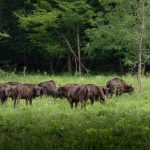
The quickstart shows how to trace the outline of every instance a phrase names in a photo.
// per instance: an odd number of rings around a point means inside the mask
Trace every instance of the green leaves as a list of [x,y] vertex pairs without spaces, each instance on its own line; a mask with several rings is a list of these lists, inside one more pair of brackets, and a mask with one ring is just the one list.
[[[29,29],[31,27],[33,29],[40,31],[40,30],[39,30],[41,26],[41,32],[42,30],[42,29],[46,29],[50,27],[56,27],[57,25],[56,23],[58,19],[59,11],[53,10],[55,11],[47,12],[46,12],[43,10],[44,11],[36,12],[37,11],[33,12],[33,14],[26,16],[25,14],[21,14],[16,12],[15,14],[19,19],[20,26],[25,29]],[[35,24],[35,28],[34,26]]]
[[[120,57],[126,60],[126,62],[130,62],[126,59],[129,59],[134,65],[135,63],[135,58],[136,60],[135,53],[136,55],[137,38],[139,30],[139,18],[137,10],[138,10],[138,4],[136,0],[130,1],[131,0],[123,1],[124,0],[106,1],[103,0],[99,1],[99,5],[103,8],[99,13],[98,11],[96,18],[91,21],[91,25],[94,27],[87,30],[86,29],[86,34],[89,38],[91,40],[87,43],[87,47],[86,49],[89,54],[90,55],[97,56],[95,57],[105,56],[105,58],[110,58],[113,56],[112,55],[119,58]],[[149,43],[145,38],[144,43],[145,46],[146,44],[149,48]],[[130,57],[132,52],[132,56],[135,55],[133,56],[135,57]],[[145,9],[147,12],[148,13],[148,9]],[[145,18],[148,15],[146,14]],[[149,31],[146,31],[147,34]]]
[[10,36],[10,35],[4,32],[0,32],[0,39],[5,38],[9,38]]

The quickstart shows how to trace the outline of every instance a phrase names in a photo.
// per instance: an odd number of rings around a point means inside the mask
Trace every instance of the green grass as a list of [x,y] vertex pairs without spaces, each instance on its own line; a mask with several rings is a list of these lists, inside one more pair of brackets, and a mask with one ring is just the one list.
[[[22,99],[16,109],[13,108],[13,103],[10,98],[6,105],[0,106],[0,150],[6,149],[7,150],[28,150],[32,149],[41,150],[49,150],[53,149],[64,150],[79,150],[108,149],[120,150],[135,149],[150,149],[150,81],[150,77],[142,77],[143,89],[141,96],[138,96],[136,92],[131,95],[125,94],[117,98],[108,99],[104,104],[96,103],[92,107],[88,101],[86,109],[81,110],[80,106],[76,109],[71,110],[70,106],[66,99],[62,100],[48,97],[38,98],[34,99],[31,107],[25,105],[25,101]],[[83,76],[83,77],[64,75],[60,76],[44,75],[37,74],[31,75],[13,74],[1,72],[0,75],[0,82],[17,81],[24,83],[36,83],[47,80],[54,79],[57,83],[62,85],[66,83],[93,83],[99,85],[105,85],[106,81],[116,76],[115,75],[105,76]],[[136,76],[127,75],[121,77],[130,83],[136,88]]]

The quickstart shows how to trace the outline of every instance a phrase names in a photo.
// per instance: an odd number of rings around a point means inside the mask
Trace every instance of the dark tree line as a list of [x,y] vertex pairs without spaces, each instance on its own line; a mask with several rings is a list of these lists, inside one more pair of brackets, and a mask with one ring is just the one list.
[[145,68],[148,72],[149,70],[150,24],[149,18],[150,10],[149,8],[150,4],[149,0],[140,1],[142,0],[97,0],[95,1],[85,0],[20,0],[0,0],[0,67],[6,69],[15,69],[13,68],[22,69],[25,65],[28,70],[38,70],[54,72],[68,72],[72,73],[79,72],[79,73],[93,71],[91,72],[101,71],[132,72],[136,71],[141,66],[141,71],[145,72]]

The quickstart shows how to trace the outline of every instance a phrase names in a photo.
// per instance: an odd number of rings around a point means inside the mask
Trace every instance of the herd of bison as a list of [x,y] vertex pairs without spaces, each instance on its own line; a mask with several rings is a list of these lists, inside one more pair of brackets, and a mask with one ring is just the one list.
[[52,80],[39,83],[40,84],[22,84],[18,82],[14,82],[2,83],[0,85],[0,94],[1,104],[3,104],[7,101],[10,96],[14,102],[14,108],[19,103],[20,99],[25,99],[27,106],[29,102],[29,104],[32,105],[32,99],[36,97],[43,96],[51,96],[55,98],[66,98],[70,104],[71,108],[75,105],[76,108],[79,102],[81,103],[81,108],[85,108],[86,102],[89,98],[91,105],[93,105],[95,100],[96,101],[104,102],[106,98],[110,95],[116,94],[116,96],[120,96],[123,93],[130,93],[134,91],[133,87],[123,80],[119,78],[113,78],[106,83],[106,86],[99,86],[92,84],[81,84],[83,85],[77,84],[68,84],[61,86],[57,87],[55,81]]

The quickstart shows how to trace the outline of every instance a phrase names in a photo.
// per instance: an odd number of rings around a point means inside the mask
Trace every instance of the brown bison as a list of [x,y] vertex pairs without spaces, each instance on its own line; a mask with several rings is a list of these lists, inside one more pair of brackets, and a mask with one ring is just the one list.
[[84,108],[87,100],[90,99],[91,101],[92,106],[94,102],[94,100],[99,100],[103,101],[105,100],[105,96],[101,88],[95,85],[91,84],[85,84],[81,85],[75,84],[65,84],[67,85],[58,88],[57,92],[57,96],[61,98],[65,97],[66,98],[67,98],[71,106],[72,109],[74,103],[76,108],[79,102],[81,102],[81,108]]
[[47,81],[39,83],[38,86],[40,86],[42,89],[42,94],[47,96],[51,96],[55,97],[56,96],[56,92],[57,90],[55,81],[51,80],[49,81]]
[[94,103],[94,101],[99,101],[104,102],[105,100],[105,95],[103,91],[102,87],[97,86],[93,84],[84,84],[87,88],[88,86],[89,91],[88,96],[91,102],[91,105],[95,104]]
[[20,84],[18,85],[13,89],[12,94],[13,95],[11,95],[14,101],[14,107],[16,106],[16,102],[18,103],[20,99],[24,99],[26,100],[26,104],[27,106],[29,101],[30,105],[32,105],[32,99],[41,95],[42,89],[41,87],[35,84]]
[[67,84],[63,86],[61,86],[58,88],[56,93],[57,97],[62,98],[68,98],[68,91],[73,87],[79,85],[77,84]]
[[83,85],[79,85],[75,86],[70,87],[69,91],[68,89],[68,94],[67,98],[70,104],[71,108],[73,108],[73,104],[75,104],[76,109],[79,102],[81,103],[81,108],[85,108],[86,102],[89,98],[89,95],[88,95],[90,91],[90,90],[87,86]]
[[18,82],[9,82],[7,83],[1,84],[0,87],[0,95],[1,103],[4,104],[7,100],[10,96],[11,97],[12,92],[16,85],[21,84]]
[[106,83],[106,87],[109,89],[109,93],[110,93],[112,97],[114,93],[115,95],[116,93],[116,98],[119,94],[119,96],[123,94],[121,93],[130,93],[134,91],[134,87],[133,89],[132,85],[128,85],[127,82],[126,82],[123,80],[119,78],[112,78],[114,79],[110,80]]

